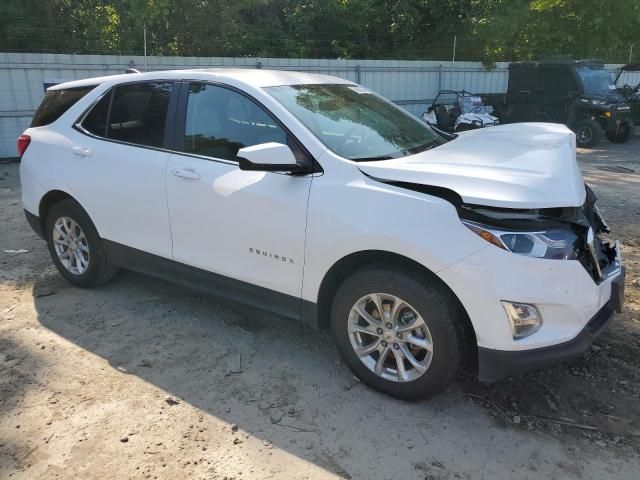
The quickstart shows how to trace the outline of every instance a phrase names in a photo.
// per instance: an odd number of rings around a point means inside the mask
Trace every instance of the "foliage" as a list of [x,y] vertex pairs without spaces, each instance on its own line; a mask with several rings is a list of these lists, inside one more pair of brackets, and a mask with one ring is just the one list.
[[453,37],[457,37],[456,58],[460,60],[506,60],[571,56],[575,58],[598,57],[611,61],[625,61],[632,44],[640,56],[640,2],[636,0],[617,0],[611,3],[599,0],[211,0],[1,0],[0,5],[0,51],[141,54],[143,49],[143,29],[147,30],[148,53],[153,55],[358,58],[451,59],[453,52]]
[[490,1],[476,0],[474,9],[479,14],[473,19],[471,33],[484,47],[484,59],[528,59],[544,57],[600,58],[614,62],[626,62],[632,44],[640,51],[640,3],[636,0],[618,0],[610,2],[599,0],[496,0]]

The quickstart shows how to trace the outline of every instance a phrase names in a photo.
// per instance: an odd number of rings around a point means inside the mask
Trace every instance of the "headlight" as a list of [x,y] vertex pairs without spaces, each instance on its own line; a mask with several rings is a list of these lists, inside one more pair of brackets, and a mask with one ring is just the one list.
[[583,99],[585,98],[579,100],[584,103],[588,103],[595,106],[604,107],[610,108],[612,106],[606,100],[590,99]]
[[517,232],[502,230],[463,220],[463,224],[482,238],[498,247],[515,253],[537,258],[573,260],[577,258],[577,245],[578,237],[571,232],[563,229],[552,229],[541,231]]

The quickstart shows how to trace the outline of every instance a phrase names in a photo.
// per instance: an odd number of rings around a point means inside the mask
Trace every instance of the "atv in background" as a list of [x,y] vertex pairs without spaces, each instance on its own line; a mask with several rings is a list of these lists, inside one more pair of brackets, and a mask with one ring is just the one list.
[[[630,106],[632,119],[636,125],[640,125],[640,81],[636,86],[625,84],[621,87],[617,87],[617,91],[622,95]],[[640,64],[628,64],[619,68],[614,83],[617,86],[621,76],[626,72],[640,72]]]
[[633,130],[629,104],[622,95],[618,92],[611,76],[605,69],[603,61],[593,60],[569,61],[553,61],[517,62],[509,65],[508,94],[485,94],[481,96],[485,103],[493,106],[502,123],[527,122],[548,122],[565,124],[576,133],[577,146],[588,148],[593,147],[600,141],[603,131],[610,141],[617,143],[627,142],[630,138]]
[[493,108],[489,106],[485,106],[480,96],[472,94],[466,91],[441,90],[438,94],[436,98],[427,111],[423,113],[422,119],[429,124],[434,126],[443,131],[452,133],[491,126],[499,124],[498,118],[491,115]]

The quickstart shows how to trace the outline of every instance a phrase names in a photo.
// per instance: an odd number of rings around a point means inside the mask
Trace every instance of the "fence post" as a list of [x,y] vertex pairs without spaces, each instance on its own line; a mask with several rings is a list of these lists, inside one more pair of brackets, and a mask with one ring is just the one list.
[[441,63],[438,67],[438,92],[442,90],[442,65]]
[[361,66],[362,65],[358,64],[356,66],[356,83],[361,84]]

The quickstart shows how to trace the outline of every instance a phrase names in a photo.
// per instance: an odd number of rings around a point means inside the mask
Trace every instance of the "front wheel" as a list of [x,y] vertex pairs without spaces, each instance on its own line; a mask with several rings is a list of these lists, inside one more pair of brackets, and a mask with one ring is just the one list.
[[410,271],[394,270],[382,267],[369,267],[355,273],[345,281],[337,291],[332,305],[331,322],[332,332],[339,351],[345,362],[358,378],[370,386],[394,397],[406,400],[428,399],[446,389],[459,371],[463,355],[463,331],[459,309],[451,293],[434,279],[425,278]]
[[578,124],[575,130],[576,140],[576,146],[583,148],[594,148],[600,141],[602,128],[599,123],[593,120],[584,120]]
[[92,287],[108,282],[118,274],[118,268],[108,262],[106,251],[96,229],[88,215],[78,203],[70,199],[66,199],[54,205],[47,215],[45,227],[45,234],[51,256],[60,274],[71,283],[80,287]]
[[632,131],[632,125],[628,122],[622,122],[614,128],[606,131],[606,137],[613,143],[626,143],[630,139]]

